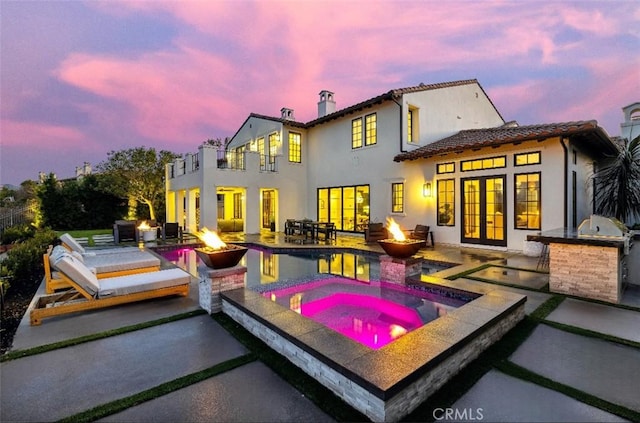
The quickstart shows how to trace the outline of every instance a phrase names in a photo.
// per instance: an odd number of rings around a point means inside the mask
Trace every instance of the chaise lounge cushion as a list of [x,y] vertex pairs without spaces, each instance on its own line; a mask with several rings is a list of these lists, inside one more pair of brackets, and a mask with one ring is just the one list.
[[66,275],[94,298],[99,291],[100,287],[97,276],[87,267],[81,262],[69,254],[67,254],[54,261],[53,266],[58,270]]
[[102,298],[125,295],[175,286],[189,284],[191,280],[190,274],[178,268],[174,268],[159,271],[102,279],[99,282],[99,286],[98,298]]
[[119,272],[124,271],[152,267],[159,267],[161,263],[160,259],[154,255],[148,252],[138,250],[124,254],[102,254],[94,256],[84,256],[84,263],[89,267],[94,267],[97,273]]
[[82,245],[75,240],[70,234],[66,233],[60,236],[60,240],[70,248],[75,251],[80,252],[78,253],[84,254],[86,251]]
[[137,251],[142,251],[137,247],[118,247],[110,248],[90,249],[86,249],[80,244],[70,234],[66,233],[60,236],[60,240],[72,250],[77,252],[81,254],[85,257],[92,256],[107,254],[121,253],[129,253]]

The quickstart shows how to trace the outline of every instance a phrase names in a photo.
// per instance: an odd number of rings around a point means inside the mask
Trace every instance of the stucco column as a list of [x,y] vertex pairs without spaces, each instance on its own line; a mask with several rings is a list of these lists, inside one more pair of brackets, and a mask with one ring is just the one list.
[[247,187],[246,191],[245,206],[245,233],[260,233],[260,224],[261,220],[260,216],[261,204],[261,199],[259,187]]
[[216,186],[210,185],[205,185],[200,193],[200,214],[201,227],[205,227],[211,230],[217,229],[217,199]]

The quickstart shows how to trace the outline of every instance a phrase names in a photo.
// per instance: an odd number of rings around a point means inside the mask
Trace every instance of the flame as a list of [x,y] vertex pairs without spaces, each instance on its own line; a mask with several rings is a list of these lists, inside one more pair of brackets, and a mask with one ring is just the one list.
[[206,246],[215,250],[224,249],[227,245],[219,237],[217,233],[209,230],[205,227],[200,231],[195,234],[200,240],[204,242]]
[[393,218],[387,218],[387,228],[388,230],[396,241],[404,241],[407,239],[406,238],[403,232]]
[[147,230],[151,229],[150,225],[148,224],[146,220],[144,221],[142,221],[138,227],[139,230]]

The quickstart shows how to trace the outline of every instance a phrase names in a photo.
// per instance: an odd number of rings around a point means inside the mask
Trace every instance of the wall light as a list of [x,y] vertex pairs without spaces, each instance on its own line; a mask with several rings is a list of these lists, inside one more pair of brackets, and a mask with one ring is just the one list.
[[426,197],[431,197],[432,195],[432,187],[431,182],[425,182],[423,186],[423,196]]

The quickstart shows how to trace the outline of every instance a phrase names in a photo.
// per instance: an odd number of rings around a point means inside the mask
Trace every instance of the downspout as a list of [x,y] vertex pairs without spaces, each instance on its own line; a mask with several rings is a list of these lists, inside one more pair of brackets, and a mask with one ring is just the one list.
[[400,107],[399,114],[399,136],[400,152],[403,153],[408,151],[403,148],[402,130],[403,126],[402,124],[403,112],[402,104],[397,102],[393,96],[390,99]]
[[568,208],[568,196],[567,198],[568,191],[567,187],[568,173],[568,149],[564,142],[565,138],[561,136],[560,143],[564,151],[564,175],[563,182],[564,190],[563,188],[564,196],[564,228],[567,228],[568,222],[567,212]]

